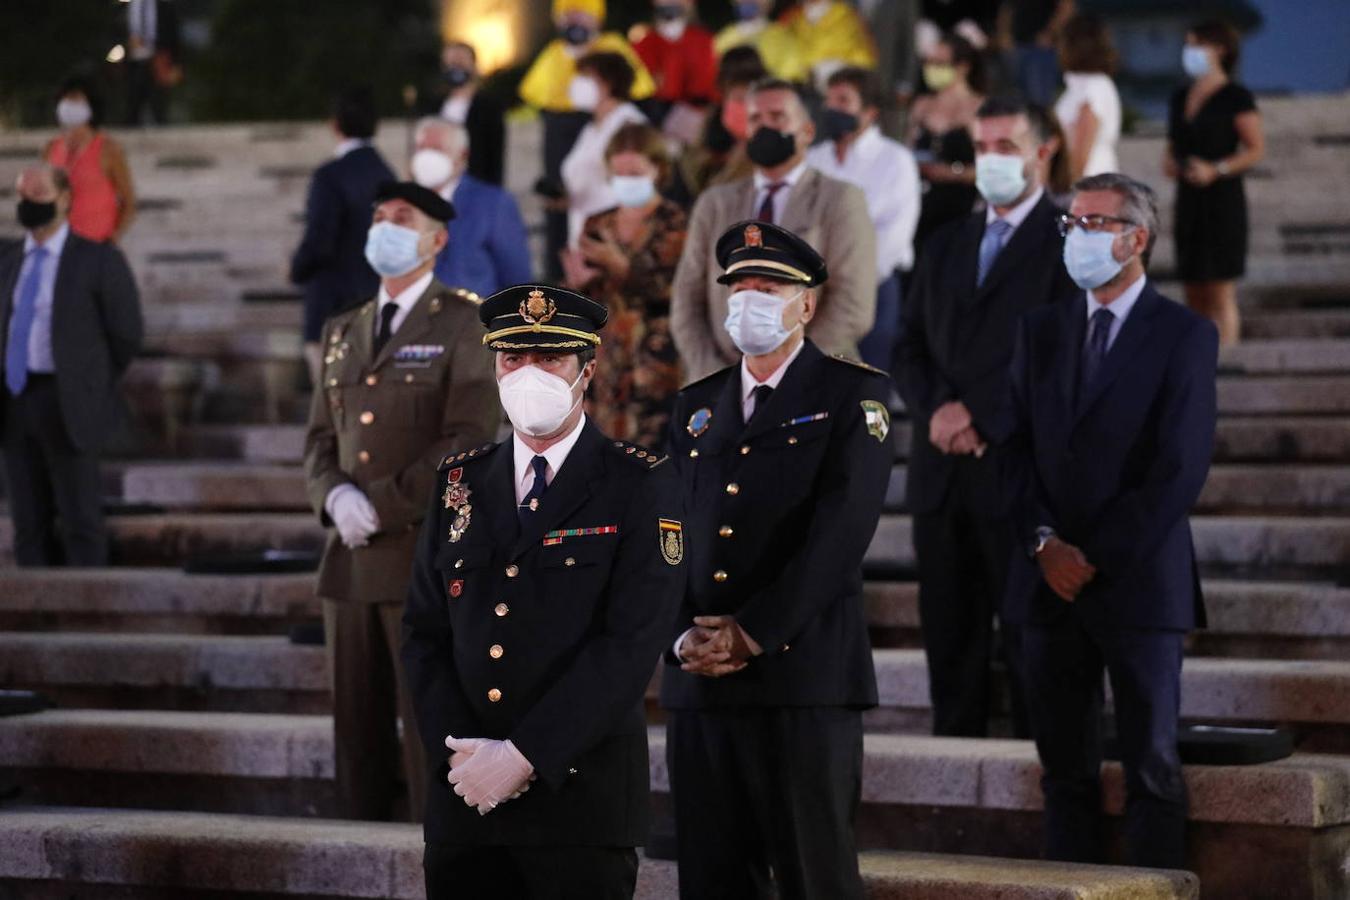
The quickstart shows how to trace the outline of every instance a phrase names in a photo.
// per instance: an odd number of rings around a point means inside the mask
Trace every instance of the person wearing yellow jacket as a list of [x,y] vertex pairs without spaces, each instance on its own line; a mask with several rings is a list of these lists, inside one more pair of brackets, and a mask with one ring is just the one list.
[[849,65],[871,70],[876,67],[878,58],[875,45],[860,14],[850,5],[842,0],[805,0],[782,15],[780,21],[794,36],[798,42],[804,63],[817,89],[823,92],[831,74]]
[[571,100],[570,89],[576,74],[576,61],[591,52],[615,52],[623,55],[634,69],[634,83],[630,93],[633,100],[645,99],[655,93],[655,82],[630,44],[620,33],[602,31],[606,13],[606,0],[553,0],[553,18],[558,34],[538,55],[520,84],[519,94],[524,103],[541,111],[544,130],[543,153],[544,176],[536,186],[536,191],[543,195],[547,203],[546,226],[547,250],[545,254],[546,277],[556,280],[562,275],[557,255],[566,242],[567,234],[566,196],[561,181],[561,164],[590,118],[591,113],[579,111]]
[[759,54],[766,70],[775,77],[794,82],[804,81],[809,74],[798,40],[790,29],[768,18],[773,0],[731,0],[736,12],[737,21],[723,28],[715,37],[714,48],[719,60],[728,50],[742,46],[752,46]]

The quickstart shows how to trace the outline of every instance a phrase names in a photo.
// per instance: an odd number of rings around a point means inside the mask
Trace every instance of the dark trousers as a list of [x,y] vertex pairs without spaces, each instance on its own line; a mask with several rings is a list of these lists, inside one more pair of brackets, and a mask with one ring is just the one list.
[[1183,641],[1182,632],[1085,628],[1074,615],[1065,615],[1053,624],[1028,624],[1024,629],[1024,652],[1031,722],[1043,768],[1046,853],[1052,860],[1103,862],[1100,777],[1102,755],[1101,716],[1103,701],[1102,673],[1104,668],[1111,682],[1121,759],[1126,781],[1125,835],[1128,865],[1185,869],[1186,794],[1177,744]]
[[147,106],[152,120],[155,124],[164,125],[167,120],[168,91],[154,80],[151,60],[128,60],[126,72],[126,124],[132,126],[140,126]]
[[[1007,519],[985,514],[991,500],[968,470],[979,462],[958,459],[949,492],[940,509],[913,516],[913,539],[918,563],[920,620],[929,673],[934,735],[984,738],[989,732],[992,689],[991,663],[996,653],[994,623],[1004,590],[1008,561],[1016,540]],[[1019,633],[1016,627],[1000,622],[997,653],[1006,665],[1013,735],[1029,737],[1019,675]]]
[[902,298],[900,275],[894,272],[877,286],[876,311],[873,327],[859,343],[859,354],[863,362],[889,372],[893,366],[895,347],[899,337],[901,327],[900,310]]
[[632,900],[636,885],[638,861],[634,848],[580,847],[477,847],[428,844],[425,849],[424,862],[427,900]]
[[676,821],[681,900],[847,900],[863,896],[853,827],[861,794],[862,726],[860,711],[840,708],[792,708],[671,711],[668,726],[667,754]]
[[425,811],[428,771],[409,694],[399,664],[402,604],[340,603],[324,600],[324,616],[333,687],[336,780],[340,813],[344,818],[385,821],[392,819],[401,804],[399,719],[403,724],[402,769],[407,788],[407,819],[420,823]]
[[19,566],[40,567],[64,564],[91,568],[108,564],[108,546],[102,507],[102,481],[97,456],[76,449],[66,431],[54,376],[31,373],[25,390],[17,398],[6,394],[3,425],[5,464],[14,534],[14,553]]

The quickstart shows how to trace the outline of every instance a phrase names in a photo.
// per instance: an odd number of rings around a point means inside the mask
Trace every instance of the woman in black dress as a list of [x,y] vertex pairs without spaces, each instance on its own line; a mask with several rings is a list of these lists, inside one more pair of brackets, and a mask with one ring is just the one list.
[[1231,345],[1239,340],[1240,323],[1236,299],[1236,279],[1244,274],[1248,234],[1247,208],[1242,176],[1264,157],[1264,140],[1261,123],[1251,92],[1231,80],[1239,55],[1239,35],[1228,23],[1216,21],[1197,25],[1187,33],[1182,64],[1192,81],[1173,95],[1169,109],[1168,148],[1163,162],[1164,174],[1177,180],[1174,232],[1178,273],[1184,285],[1188,306],[1213,320],[1219,329],[1221,343]]

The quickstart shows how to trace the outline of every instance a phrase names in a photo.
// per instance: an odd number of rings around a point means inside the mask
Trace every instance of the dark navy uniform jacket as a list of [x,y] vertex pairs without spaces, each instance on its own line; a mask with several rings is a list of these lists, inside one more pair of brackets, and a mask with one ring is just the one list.
[[[512,441],[447,457],[420,539],[404,616],[403,664],[433,770],[425,822],[426,841],[440,844],[638,846],[645,841],[650,794],[644,691],[669,636],[672,618],[684,585],[682,506],[675,471],[646,450],[610,440],[589,421],[523,530],[518,519]],[[537,779],[526,793],[483,816],[463,802],[446,782],[449,753],[442,742],[449,735],[511,740],[535,768]]]
[[684,673],[668,651],[662,673],[661,704],[672,709],[731,707],[830,706],[870,707],[877,703],[875,675],[863,608],[861,566],[879,519],[894,458],[886,406],[892,381],[879,370],[826,356],[808,339],[775,391],[746,424],[741,413],[741,365],[731,366],[685,388],[678,397],[672,422],[671,457],[686,490],[689,581],[670,642],[691,625],[694,615],[731,614],[766,651],[738,673],[717,679]]

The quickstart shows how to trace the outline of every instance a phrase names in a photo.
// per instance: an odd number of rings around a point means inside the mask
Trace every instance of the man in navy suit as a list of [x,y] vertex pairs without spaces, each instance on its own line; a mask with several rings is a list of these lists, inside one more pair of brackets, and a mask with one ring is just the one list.
[[312,178],[307,199],[305,233],[291,260],[290,280],[303,287],[305,355],[312,381],[317,385],[322,354],[319,342],[324,322],[331,316],[368,300],[379,288],[379,278],[366,261],[364,251],[378,185],[396,178],[371,142],[378,124],[372,92],[366,88],[350,88],[339,94],[335,101],[333,126],[341,138],[333,158],[318,168]]
[[1064,218],[1066,268],[1083,291],[1071,302],[1033,311],[1020,324],[1011,372],[1014,423],[1007,453],[1008,486],[1022,547],[1010,564],[1004,618],[1021,625],[1030,722],[1044,769],[1046,853],[1052,859],[1092,862],[1102,859],[1100,791],[1102,671],[1110,677],[1127,792],[1124,832],[1130,865],[1185,868],[1186,797],[1177,745],[1183,638],[1205,621],[1188,515],[1207,477],[1216,426],[1217,332],[1211,323],[1163,297],[1146,281],[1145,268],[1157,231],[1156,201],[1149,187],[1120,174],[1102,174],[1079,181],[1070,214]]
[[414,180],[453,203],[457,216],[451,228],[451,239],[437,259],[435,273],[440,282],[487,297],[509,286],[529,282],[532,277],[527,233],[515,199],[508,191],[480,180],[466,172],[470,151],[468,131],[462,126],[440,118],[425,118],[418,125],[411,167]]

